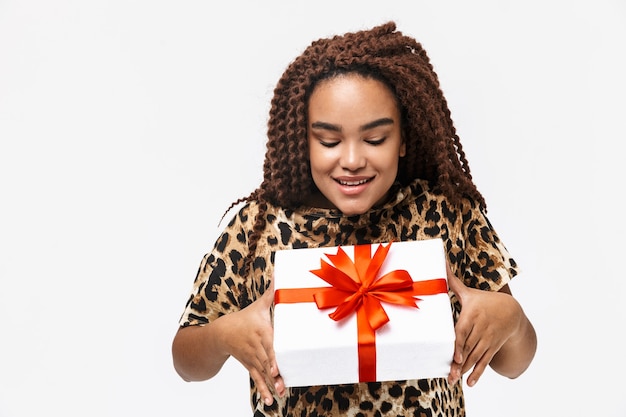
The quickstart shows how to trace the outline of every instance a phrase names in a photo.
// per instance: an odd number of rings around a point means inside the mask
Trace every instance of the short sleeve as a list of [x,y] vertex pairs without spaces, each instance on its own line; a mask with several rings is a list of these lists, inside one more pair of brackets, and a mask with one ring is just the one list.
[[469,210],[464,210],[463,217],[463,223],[459,239],[463,246],[463,256],[459,257],[457,275],[462,278],[467,286],[484,290],[497,291],[511,281],[519,272],[519,268],[492,226],[484,211],[475,205],[471,205]]
[[244,260],[248,252],[246,228],[249,219],[246,206],[235,215],[217,240],[211,252],[204,255],[200,263],[193,285],[192,291],[179,322],[181,327],[206,324],[221,316],[240,310],[249,303],[248,298],[249,291],[245,278],[240,275]]

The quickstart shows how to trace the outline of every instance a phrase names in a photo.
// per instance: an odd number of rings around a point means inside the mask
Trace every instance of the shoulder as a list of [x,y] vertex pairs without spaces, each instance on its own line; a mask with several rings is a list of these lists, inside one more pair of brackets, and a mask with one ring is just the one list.
[[483,218],[482,210],[479,204],[469,197],[462,197],[456,201],[451,200],[448,196],[446,196],[440,187],[432,184],[424,180],[418,179],[412,182],[404,189],[408,196],[405,196],[410,204],[414,206],[419,216],[428,222],[445,223],[450,227],[457,228],[461,228],[464,223],[470,221],[475,218]]
[[226,228],[232,227],[236,227],[238,225],[242,225],[253,224],[256,217],[260,211],[258,202],[254,201],[243,202],[242,204],[231,209],[227,214],[229,214],[236,210],[231,216],[229,221]]
[[511,278],[518,274],[518,266],[497,233],[487,216],[486,212],[478,202],[468,197],[463,197],[453,203],[439,188],[421,180],[417,180],[410,184],[410,191],[415,205],[414,209],[423,223],[424,233],[429,236],[439,235],[444,239],[451,267],[456,274],[463,279],[468,286],[496,291],[509,282]]
[[[263,212],[263,219],[266,222],[272,222],[275,217],[276,209],[267,203],[265,210],[261,210],[261,204],[255,200],[242,203],[240,206],[231,209],[228,213],[230,216],[229,220],[226,226],[223,230],[223,234],[242,233],[241,239],[245,241],[247,240],[247,236],[251,233],[258,218],[259,214]],[[234,211],[234,215],[230,213]]]

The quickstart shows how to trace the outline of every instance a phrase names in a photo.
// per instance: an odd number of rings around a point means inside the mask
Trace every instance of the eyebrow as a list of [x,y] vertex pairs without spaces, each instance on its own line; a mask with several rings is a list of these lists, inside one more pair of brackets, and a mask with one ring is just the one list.
[[[363,125],[359,129],[359,131],[363,132],[380,126],[389,125],[394,123],[394,120],[390,118],[381,118],[376,120],[369,122]],[[311,123],[311,129],[321,129],[336,132],[342,132],[342,126],[320,121]]]

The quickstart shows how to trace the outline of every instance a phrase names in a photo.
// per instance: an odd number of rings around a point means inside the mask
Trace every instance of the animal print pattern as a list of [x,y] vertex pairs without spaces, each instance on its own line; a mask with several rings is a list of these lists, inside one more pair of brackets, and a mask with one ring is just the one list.
[[[239,274],[248,251],[247,240],[259,208],[254,202],[246,203],[232,219],[216,242],[212,251],[203,257],[194,283],[193,290],[180,321],[181,326],[201,325],[246,307],[260,296],[268,287],[273,274],[274,253],[278,250],[428,239],[439,237],[443,240],[451,269],[467,286],[496,292],[511,280],[518,272],[517,266],[500,240],[482,210],[472,201],[466,199],[454,208],[438,190],[430,188],[426,182],[417,180],[406,187],[395,186],[390,201],[361,215],[346,216],[334,209],[305,208],[290,210],[269,206],[266,215],[266,227],[262,238],[258,244],[251,276],[243,277]],[[251,405],[254,416],[312,417],[349,416],[354,417],[377,416],[465,416],[465,407],[461,381],[451,387],[445,378],[291,388],[284,398],[277,398],[272,406],[265,406],[250,378]],[[455,321],[460,311],[460,305],[454,294],[449,292]]]

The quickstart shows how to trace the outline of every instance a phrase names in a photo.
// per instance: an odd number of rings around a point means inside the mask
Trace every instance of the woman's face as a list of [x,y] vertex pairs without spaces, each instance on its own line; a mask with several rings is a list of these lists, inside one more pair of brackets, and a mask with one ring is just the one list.
[[400,157],[405,155],[405,146],[401,132],[399,107],[392,92],[380,81],[355,74],[349,74],[322,81],[315,88],[310,96],[308,108],[308,139],[312,179],[322,194],[322,201],[313,204],[336,208],[348,215],[364,213],[377,204],[383,203],[396,177]]

